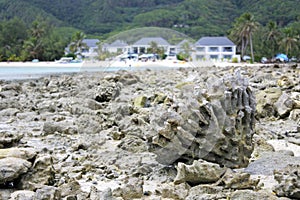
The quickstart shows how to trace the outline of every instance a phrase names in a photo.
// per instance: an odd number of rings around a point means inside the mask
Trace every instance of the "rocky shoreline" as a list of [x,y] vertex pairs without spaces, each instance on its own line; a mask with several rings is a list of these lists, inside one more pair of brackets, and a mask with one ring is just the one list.
[[0,81],[0,199],[22,200],[27,199],[94,199],[234,199],[300,199],[300,67],[296,65],[274,65],[264,66],[243,66],[169,69],[160,71],[156,70],[83,73],[64,75],[54,75],[38,79],[10,81]]

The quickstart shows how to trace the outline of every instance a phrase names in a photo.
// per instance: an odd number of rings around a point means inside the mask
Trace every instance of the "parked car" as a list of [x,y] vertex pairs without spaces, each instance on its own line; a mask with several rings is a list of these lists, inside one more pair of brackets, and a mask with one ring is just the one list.
[[265,64],[269,62],[267,58],[266,57],[262,57],[261,59],[261,63]]
[[251,57],[247,55],[244,55],[242,58],[243,61],[250,61],[251,59]]
[[298,59],[294,56],[289,60],[292,62],[298,62],[300,60]]
[[275,56],[275,60],[278,62],[289,62],[289,59],[287,55],[285,54],[284,54],[280,53],[282,54],[278,54]]

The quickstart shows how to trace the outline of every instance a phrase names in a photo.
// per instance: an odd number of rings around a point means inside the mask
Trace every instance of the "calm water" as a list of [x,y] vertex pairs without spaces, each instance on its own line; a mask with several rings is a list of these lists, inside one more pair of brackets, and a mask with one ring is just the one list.
[[89,66],[80,67],[74,66],[76,67],[55,67],[46,66],[44,67],[32,67],[28,66],[24,67],[16,67],[12,66],[10,67],[0,67],[0,80],[5,80],[26,79],[33,79],[55,74],[66,74],[70,73],[87,72],[94,72],[109,71],[111,72],[121,70],[133,71],[134,70],[141,70],[150,69],[154,70],[171,69],[168,67],[158,67],[160,68],[154,67],[101,67],[87,67]]

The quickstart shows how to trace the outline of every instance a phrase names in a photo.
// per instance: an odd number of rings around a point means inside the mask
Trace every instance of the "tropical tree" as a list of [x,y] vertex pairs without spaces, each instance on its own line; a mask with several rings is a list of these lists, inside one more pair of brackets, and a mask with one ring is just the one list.
[[266,39],[267,45],[267,49],[268,47],[271,51],[272,56],[275,55],[276,51],[278,51],[279,45],[279,39],[281,34],[277,26],[276,22],[272,21],[270,21],[267,25]]
[[187,42],[184,42],[181,46],[182,51],[179,53],[179,57],[183,58],[185,60],[191,60],[191,56],[192,48],[189,41],[185,41]]
[[149,44],[150,46],[147,50],[148,53],[153,53],[154,54],[158,53],[159,48],[157,43],[153,41],[152,40]]
[[22,53],[24,61],[25,60],[36,59],[43,60],[43,54],[45,49],[44,46],[43,38],[48,34],[48,29],[47,25],[42,19],[38,18],[38,19],[34,21],[31,25],[31,27],[28,32],[29,32],[29,38],[26,40],[25,41],[23,47],[23,53]]
[[164,54],[164,50],[161,46],[160,48],[157,43],[153,41],[152,40],[149,44],[150,46],[147,50],[148,53],[158,54],[160,58],[161,57],[162,58]]
[[41,53],[42,49],[41,42],[39,41],[35,38],[30,38],[24,42],[23,49],[24,47],[22,56],[24,60],[36,59],[40,59],[39,56]]
[[282,32],[283,32],[283,36],[280,42],[280,45],[284,50],[286,54],[286,55],[293,54],[294,51],[298,50],[299,46],[298,47],[299,36],[293,28],[287,27],[288,28],[284,28]]
[[49,35],[48,37],[44,38],[44,42],[45,50],[43,56],[45,59],[46,60],[55,60],[61,58],[62,55],[64,55],[65,47],[67,46],[68,42],[63,36],[58,33],[54,31],[52,31]]
[[72,40],[69,48],[71,52],[71,53],[79,55],[82,55],[82,51],[85,49],[89,49],[88,48],[87,44],[82,41],[86,38],[86,36],[83,32],[79,31],[78,31],[73,35]]
[[240,45],[240,48],[242,57],[245,55],[246,49],[250,43],[250,48],[252,61],[254,61],[253,43],[252,38],[253,40],[253,35],[258,28],[259,27],[259,23],[255,20],[253,15],[249,13],[245,13],[240,16],[240,17],[236,19],[232,30],[231,29],[230,37]]
[[21,54],[23,44],[27,37],[26,27],[23,21],[18,18],[14,18],[10,20],[3,22],[0,25],[0,48],[1,60],[8,60],[8,58],[13,59],[11,58],[18,60]]

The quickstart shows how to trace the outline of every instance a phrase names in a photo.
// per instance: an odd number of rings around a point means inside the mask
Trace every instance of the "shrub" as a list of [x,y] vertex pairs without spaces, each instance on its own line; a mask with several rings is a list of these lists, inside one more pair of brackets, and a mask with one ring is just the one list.
[[232,63],[238,63],[238,58],[237,57],[233,57],[232,59]]

